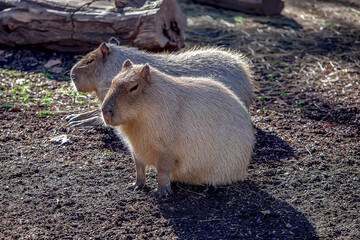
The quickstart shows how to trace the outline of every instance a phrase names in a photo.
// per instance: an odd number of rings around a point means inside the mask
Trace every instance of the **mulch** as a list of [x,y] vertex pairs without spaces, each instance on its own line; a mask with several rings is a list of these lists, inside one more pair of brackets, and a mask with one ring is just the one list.
[[188,18],[187,43],[189,47],[196,45],[222,46],[241,51],[251,62],[256,90],[256,97],[250,111],[257,139],[247,181],[219,187],[217,189],[172,182],[173,195],[162,198],[152,196],[157,182],[155,170],[148,170],[147,188],[141,191],[126,191],[126,186],[135,180],[135,168],[129,153],[111,129],[105,127],[80,129],[69,127],[63,117],[76,112],[84,112],[98,107],[98,100],[89,94],[77,94],[69,81],[68,71],[81,56],[51,52],[40,49],[12,49],[0,46],[0,129],[0,237],[6,239],[261,239],[360,239],[360,129],[360,61],[360,5],[353,1],[301,1],[289,0],[281,16],[273,17],[254,16],[195,4],[190,1],[179,1]]

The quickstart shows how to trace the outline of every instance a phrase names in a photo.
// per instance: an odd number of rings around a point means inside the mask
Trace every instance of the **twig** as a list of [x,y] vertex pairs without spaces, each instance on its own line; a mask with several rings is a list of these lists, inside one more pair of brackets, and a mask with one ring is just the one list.
[[350,10],[358,14],[360,14],[360,11],[359,11],[355,9],[351,8]]
[[214,221],[219,221],[222,219],[216,219],[216,217],[212,219],[200,220],[199,221],[199,222],[203,222]]
[[306,149],[310,155],[311,157],[312,155],[312,154],[306,146],[305,147]]
[[317,63],[320,67],[323,72],[325,70],[322,65],[321,65],[319,61]]
[[182,188],[179,186],[178,185],[179,188],[187,192],[199,195],[203,197],[205,197],[205,195],[200,193],[199,193],[189,190]]

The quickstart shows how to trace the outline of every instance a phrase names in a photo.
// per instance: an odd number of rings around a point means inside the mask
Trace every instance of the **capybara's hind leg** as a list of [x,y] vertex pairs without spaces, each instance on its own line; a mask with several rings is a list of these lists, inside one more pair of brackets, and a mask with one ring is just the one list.
[[170,179],[171,173],[175,165],[175,160],[173,160],[168,156],[163,156],[159,157],[156,163],[156,165],[158,176],[158,186],[156,192],[157,195],[161,197],[167,194],[172,194],[171,185]]

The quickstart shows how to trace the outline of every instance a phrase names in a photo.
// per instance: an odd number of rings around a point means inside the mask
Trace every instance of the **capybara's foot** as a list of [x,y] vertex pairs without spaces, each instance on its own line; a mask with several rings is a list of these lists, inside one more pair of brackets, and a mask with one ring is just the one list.
[[171,188],[170,184],[169,186],[158,186],[158,187],[155,193],[158,197],[162,197],[167,195],[171,195],[173,193],[171,189]]
[[97,127],[101,126],[101,119],[98,117],[94,117],[87,119],[83,120],[75,121],[70,120],[69,124],[67,124],[67,126],[80,128],[85,127]]
[[72,118],[76,117],[74,116],[75,114],[71,115],[69,115],[64,118],[66,121],[72,121]]
[[133,183],[131,184],[130,184],[125,188],[128,190],[130,190],[137,191],[145,188],[145,184],[141,184]]
[[89,118],[87,115],[81,114],[72,114],[67,116],[66,115],[65,120],[70,122],[83,120]]

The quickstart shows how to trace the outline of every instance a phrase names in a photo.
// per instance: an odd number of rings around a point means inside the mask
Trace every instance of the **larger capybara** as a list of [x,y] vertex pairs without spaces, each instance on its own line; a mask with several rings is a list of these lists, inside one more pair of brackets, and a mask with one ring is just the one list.
[[[89,53],[71,68],[71,78],[78,92],[94,92],[101,102],[102,102],[110,86],[112,79],[117,75],[121,68],[124,61],[129,58],[136,64],[146,63],[147,61],[152,66],[167,74],[174,76],[203,77],[209,77],[224,84],[232,90],[248,108],[253,97],[252,78],[246,59],[238,52],[209,47],[203,48],[184,50],[177,53],[151,53],[124,46],[119,46],[117,41],[112,38],[111,43],[103,43],[96,49]],[[88,113],[71,115],[67,119],[71,121],[70,125],[80,126],[93,125],[95,120],[88,119],[101,114],[92,111]],[[84,121],[77,122],[79,119]]]

